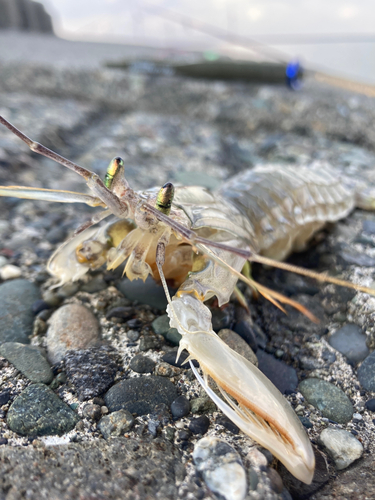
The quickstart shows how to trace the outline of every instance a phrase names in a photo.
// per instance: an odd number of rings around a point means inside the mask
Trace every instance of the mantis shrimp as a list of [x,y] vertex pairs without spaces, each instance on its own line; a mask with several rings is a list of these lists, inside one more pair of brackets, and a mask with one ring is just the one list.
[[[335,173],[330,173],[325,169],[292,168],[269,165],[255,168],[230,179],[221,190],[214,194],[201,187],[175,187],[167,182],[160,190],[154,189],[143,192],[134,192],[126,181],[124,161],[118,157],[110,162],[104,181],[96,174],[70,161],[32,140],[0,116],[0,122],[28,145],[31,150],[52,159],[80,175],[86,182],[92,194],[16,186],[0,187],[0,195],[67,203],[82,203],[104,209],[79,228],[50,258],[47,270],[60,281],[57,286],[79,278],[89,271],[107,263],[108,269],[114,269],[126,261],[124,272],[130,280],[140,278],[145,280],[149,274],[162,283],[168,300],[167,310],[171,326],[177,328],[182,337],[177,355],[185,348],[189,353],[188,360],[199,382],[220,409],[245,433],[273,453],[296,478],[308,484],[313,480],[315,461],[312,446],[295,412],[274,385],[252,364],[227,346],[212,330],[210,309],[203,302],[215,295],[220,306],[228,302],[239,278],[279,307],[284,303],[294,306],[314,320],[314,316],[301,305],[240,273],[247,261],[264,263],[340,285],[348,286],[373,294],[373,290],[281,262],[291,251],[303,249],[310,237],[328,221],[332,222],[346,216],[358,202],[355,190],[350,183],[339,182]],[[167,285],[167,279],[180,287],[172,300]],[[218,396],[209,385],[209,376],[216,382],[222,397]],[[116,217],[98,228],[93,226],[112,215]],[[203,378],[192,363],[193,358],[199,362]],[[370,204],[363,200],[362,207]]]

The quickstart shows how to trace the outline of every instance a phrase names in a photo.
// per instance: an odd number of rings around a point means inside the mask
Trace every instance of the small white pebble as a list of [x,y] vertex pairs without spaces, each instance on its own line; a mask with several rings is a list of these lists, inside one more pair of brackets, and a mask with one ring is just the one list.
[[355,419],[359,421],[363,419],[363,417],[358,413],[354,413],[353,415],[353,419]]
[[0,268],[0,276],[3,281],[11,279],[18,278],[22,275],[22,271],[19,267],[9,264],[7,264]]
[[109,413],[109,411],[107,407],[106,406],[102,406],[101,409],[102,416],[103,415],[105,415]]

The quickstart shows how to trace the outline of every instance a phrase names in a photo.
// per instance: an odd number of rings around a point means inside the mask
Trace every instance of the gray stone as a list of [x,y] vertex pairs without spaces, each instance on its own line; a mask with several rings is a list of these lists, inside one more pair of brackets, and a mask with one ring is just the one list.
[[78,304],[68,304],[58,309],[50,318],[46,339],[48,357],[51,363],[55,364],[61,361],[68,350],[79,349],[83,349],[94,345],[98,342],[100,333],[99,322],[90,310],[83,306]]
[[369,391],[375,391],[375,350],[364,360],[359,368],[357,373],[358,379],[361,384],[363,388]]
[[298,379],[296,370],[292,367],[259,349],[257,352],[258,363],[259,363],[258,367],[273,383],[277,387],[282,394],[287,390],[294,391],[298,384]]
[[331,335],[328,339],[329,344],[335,349],[347,357],[348,361],[353,363],[357,363],[363,360],[369,354],[369,350],[366,345],[366,335],[363,334],[361,328],[354,324],[347,324]]
[[0,354],[10,362],[30,380],[37,383],[38,382],[48,384],[52,382],[53,378],[53,373],[48,362],[37,347],[13,342],[10,342],[0,345]]
[[169,342],[173,345],[178,345],[181,339],[181,335],[176,328],[170,328],[169,323],[169,317],[165,314],[155,319],[152,323],[152,327],[155,333],[161,335]]
[[84,284],[81,288],[82,291],[89,293],[96,293],[100,291],[105,290],[108,286],[108,285],[105,281],[102,276],[94,276],[96,277],[92,278],[89,282]]
[[223,329],[218,332],[218,336],[232,349],[249,361],[256,366],[258,366],[258,360],[254,352],[251,348],[240,335],[229,329]]
[[127,279],[120,280],[116,285],[119,291],[128,299],[132,301],[137,301],[142,304],[147,304],[154,308],[165,311],[168,303],[162,287],[156,284],[154,280],[150,277],[148,277],[145,282],[138,280],[131,281]]
[[129,411],[122,409],[107,415],[103,416],[98,425],[99,428],[105,439],[112,437],[120,436],[131,429],[134,424],[135,419]]
[[328,428],[323,430],[319,437],[320,444],[325,447],[332,457],[338,470],[344,469],[362,456],[363,450],[363,445],[351,433],[342,429]]
[[205,482],[210,490],[226,500],[242,500],[246,497],[247,488],[246,473],[239,455],[231,446],[224,441],[214,437],[206,437],[198,441],[194,447],[193,458],[194,463],[197,469],[202,475]]
[[298,387],[300,391],[310,404],[311,404],[321,411],[323,416],[339,423],[346,423],[351,420],[353,413],[353,407],[349,399],[341,389],[323,380],[315,378],[310,378],[301,382]]
[[17,279],[0,285],[0,343],[9,342],[17,342],[25,344],[29,344],[29,337],[32,333],[34,317],[32,310],[32,306],[36,300],[40,299],[40,292],[37,286],[27,280],[21,279]]
[[129,365],[130,368],[134,371],[138,373],[152,373],[155,367],[156,363],[151,359],[143,355],[140,354],[133,357]]
[[117,355],[114,349],[108,346],[104,345],[103,346],[88,348],[90,349],[68,351],[64,358],[67,377],[77,391],[81,400],[86,400],[100,395],[107,391],[114,382],[117,371],[120,367],[117,361]]
[[175,385],[165,378],[156,376],[136,378],[127,380],[123,380],[111,388],[106,394],[104,398],[106,405],[110,411],[116,411],[121,409],[125,409],[131,412],[140,415],[144,415],[152,412],[156,405],[163,403],[169,407],[176,398],[178,394]]
[[7,423],[12,431],[22,435],[29,436],[60,435],[72,430],[79,420],[79,416],[51,390],[45,384],[32,384],[25,389],[15,400],[12,404],[7,415]]

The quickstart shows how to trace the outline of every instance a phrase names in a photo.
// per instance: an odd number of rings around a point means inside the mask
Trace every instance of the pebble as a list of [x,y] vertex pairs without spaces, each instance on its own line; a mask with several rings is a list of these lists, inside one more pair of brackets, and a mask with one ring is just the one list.
[[81,400],[86,400],[101,395],[113,385],[117,371],[120,367],[117,362],[117,357],[113,348],[104,345],[82,350],[68,351],[64,358],[66,373],[67,377],[77,392]]
[[319,437],[320,444],[325,447],[332,457],[338,470],[344,469],[362,456],[363,450],[363,446],[351,433],[342,429],[328,428],[323,430]]
[[125,306],[118,306],[120,307],[115,307],[109,310],[106,315],[106,319],[117,318],[123,319],[126,320],[130,319],[134,314],[134,312],[135,312],[133,307]]
[[34,315],[31,308],[34,302],[40,298],[40,290],[32,283],[23,279],[19,279],[0,284],[0,344],[6,342],[19,342],[25,344],[29,344],[29,336],[31,335],[33,327]]
[[154,280],[150,277],[148,277],[145,282],[138,280],[131,281],[126,278],[119,281],[116,285],[118,289],[125,297],[131,301],[137,301],[142,304],[147,304],[154,308],[165,311],[168,304],[162,287],[156,284]]
[[354,324],[347,324],[328,337],[328,343],[335,349],[347,357],[348,361],[355,364],[361,361],[367,357],[369,353],[369,350],[366,345],[366,335],[362,333],[362,331],[360,327]]
[[359,381],[364,389],[374,392],[375,390],[375,350],[368,356],[367,356],[358,369],[357,376]]
[[[175,349],[170,351],[163,355],[162,360],[167,363],[173,366],[175,366],[181,368],[187,369],[191,368],[189,363],[184,363],[184,362],[187,358],[189,355],[187,351],[185,350],[182,351],[177,362],[176,361],[177,353],[177,349]],[[193,362],[194,366],[198,367],[200,365],[194,360]]]
[[162,315],[154,320],[152,323],[152,327],[155,333],[161,335],[169,342],[173,345],[178,345],[181,339],[181,335],[176,328],[170,328],[169,323],[169,319],[168,315]]
[[290,366],[259,349],[257,352],[258,363],[259,363],[258,367],[272,382],[279,390],[282,394],[286,391],[291,391],[295,390],[298,384],[298,379],[296,370]]
[[86,404],[84,407],[82,412],[84,417],[88,418],[88,419],[96,421],[99,420],[102,415],[100,406],[96,404]]
[[255,353],[258,347],[258,343],[254,332],[252,323],[248,320],[244,319],[237,322],[233,329],[250,347]]
[[306,417],[300,416],[299,418],[304,427],[308,429],[313,428],[313,425],[310,420]]
[[181,395],[174,400],[171,405],[171,410],[172,416],[176,419],[182,418],[183,417],[189,414],[190,410],[190,402],[185,396]]
[[216,418],[215,423],[222,426],[232,433],[237,435],[239,433],[240,429],[230,420],[226,417],[224,416],[220,416]]
[[7,423],[11,430],[21,435],[28,436],[61,435],[72,430],[79,420],[79,416],[50,389],[45,384],[32,384],[25,389],[15,400],[10,407],[7,416]]
[[321,411],[322,415],[337,423],[346,423],[352,419],[353,413],[353,407],[349,399],[342,390],[330,383],[316,378],[310,378],[303,381],[299,384],[299,390],[307,400],[308,402]]
[[365,404],[365,408],[370,411],[374,412],[375,410],[375,399],[372,399],[368,400]]
[[269,477],[271,487],[274,492],[278,494],[281,494],[284,488],[283,482],[280,476],[276,470],[272,468],[268,468],[267,473],[268,479]]
[[218,332],[218,336],[232,349],[250,362],[256,366],[258,366],[258,361],[257,357],[254,352],[248,344],[240,335],[229,329],[223,329]]
[[50,305],[45,301],[42,299],[38,299],[32,306],[32,310],[35,315],[37,315],[41,312],[45,310],[50,309]]
[[163,403],[169,407],[178,396],[176,386],[166,378],[157,376],[151,376],[149,377],[135,378],[121,381],[110,389],[105,395],[104,399],[107,406],[111,412],[122,409],[126,409],[132,413],[136,413],[140,415],[151,413],[156,405]]
[[117,437],[123,435],[127,432],[133,427],[135,420],[131,413],[125,409],[121,409],[110,414],[102,417],[98,425],[98,427],[106,440],[110,437]]
[[14,342],[7,342],[0,345],[0,354],[16,367],[21,373],[27,377],[30,381],[38,383],[50,384],[53,379],[53,373],[48,362],[37,347]]
[[47,350],[49,361],[53,364],[59,363],[63,358],[65,354],[68,350],[79,349],[83,349],[93,345],[99,341],[100,331],[98,320],[90,310],[83,306],[78,304],[66,304],[53,313],[49,321],[49,326],[46,337]]
[[0,406],[2,406],[6,404],[10,401],[11,396],[11,392],[10,389],[6,389],[0,393]]
[[108,285],[102,276],[95,276],[88,282],[82,285],[81,290],[81,291],[89,293],[95,293],[99,292],[108,288]]
[[227,305],[222,308],[215,308],[211,309],[212,317],[212,327],[215,332],[219,332],[220,330],[230,328],[234,320],[234,308],[232,304]]
[[22,274],[22,270],[18,267],[10,264],[7,264],[0,268],[0,278],[5,281],[7,280],[19,278]]
[[212,492],[217,494],[222,498],[226,500],[244,500],[247,490],[246,472],[243,466],[239,455],[234,448],[225,442],[215,437],[206,437],[198,441],[194,447],[193,458],[194,463],[197,469],[201,474],[207,486]]
[[134,371],[138,373],[152,373],[155,367],[156,363],[151,359],[141,354],[140,354],[133,357],[129,365],[130,368]]
[[375,267],[375,258],[363,253],[357,252],[353,250],[349,250],[343,249],[338,254],[346,263],[350,265],[354,265],[366,267]]
[[375,234],[375,220],[371,219],[365,219],[362,224],[363,230],[365,232],[371,234]]
[[189,426],[189,430],[194,434],[199,434],[204,435],[208,430],[210,423],[209,419],[206,415],[202,415],[199,417],[195,418],[190,421]]
[[191,413],[194,414],[199,414],[206,413],[217,410],[217,408],[215,404],[208,395],[204,395],[204,396],[192,399],[190,402],[191,408]]
[[138,349],[143,352],[145,351],[152,350],[156,349],[158,347],[159,343],[158,339],[151,335],[145,333],[141,338],[139,344]]
[[134,342],[138,340],[140,336],[140,332],[136,330],[128,330],[126,334],[127,338],[131,341]]

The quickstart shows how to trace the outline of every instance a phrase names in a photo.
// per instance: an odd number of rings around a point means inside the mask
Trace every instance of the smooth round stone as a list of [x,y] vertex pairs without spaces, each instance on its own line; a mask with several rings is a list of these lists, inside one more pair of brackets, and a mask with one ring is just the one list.
[[181,395],[172,402],[171,407],[171,412],[174,418],[178,419],[183,417],[189,414],[190,410],[190,402],[185,396]]
[[314,378],[310,378],[301,382],[298,388],[308,402],[321,411],[323,416],[339,423],[346,423],[351,420],[353,413],[353,407],[349,399],[342,390],[332,384],[320,379]]
[[111,412],[125,409],[131,412],[140,415],[144,415],[153,412],[156,405],[163,403],[169,407],[177,397],[177,390],[174,384],[164,377],[154,376],[129,379],[121,381],[110,389],[106,394],[104,398],[106,405]]
[[357,372],[358,379],[361,384],[363,388],[369,391],[375,391],[375,351],[373,351],[362,363]]
[[170,321],[168,315],[162,315],[154,320],[152,323],[152,327],[155,333],[161,335],[169,342],[173,345],[178,345],[181,339],[181,335],[176,328],[170,328]]
[[0,268],[0,278],[5,281],[8,280],[13,279],[20,278],[22,274],[22,270],[18,266],[14,266],[14,265],[9,264]]
[[218,336],[232,349],[239,354],[256,366],[258,366],[258,360],[254,352],[244,339],[240,335],[229,329],[223,329],[218,332]]
[[72,430],[79,420],[78,415],[56,395],[53,391],[43,384],[32,384],[25,389],[15,400],[12,404],[7,415],[7,423],[11,430],[21,435],[28,436],[60,435]]
[[0,354],[10,362],[24,375],[33,382],[38,382],[48,384],[52,382],[53,378],[53,373],[49,364],[38,348],[28,345],[12,342],[1,344],[0,349]]
[[131,301],[137,301],[142,304],[147,304],[154,308],[165,311],[168,303],[164,293],[163,287],[156,284],[154,280],[150,277],[148,277],[145,282],[138,280],[131,281],[126,278],[119,281],[116,285],[118,289],[125,297]]
[[298,384],[298,379],[296,371],[294,368],[290,366],[259,349],[257,352],[258,367],[272,382],[279,390],[282,394],[286,391],[291,391],[295,390]]
[[205,415],[201,415],[200,417],[192,419],[189,424],[189,430],[194,434],[199,434],[204,435],[208,430],[210,423],[209,418]]
[[347,357],[348,361],[355,364],[361,361],[367,357],[369,353],[369,351],[366,345],[366,335],[362,333],[362,331],[360,327],[354,324],[347,324],[338,330],[328,338],[329,344],[335,349]]
[[84,284],[81,288],[81,292],[82,291],[89,293],[95,293],[99,292],[108,288],[108,284],[105,281],[102,276],[97,276],[93,278],[89,281],[90,282]]
[[25,344],[29,344],[29,337],[32,332],[34,319],[34,315],[31,309],[36,300],[40,299],[40,293],[39,288],[29,281],[23,279],[19,279],[0,284],[0,344],[6,342],[17,342]]
[[90,310],[83,306],[78,304],[68,304],[58,309],[51,317],[49,321],[49,327],[47,332],[46,339],[48,358],[51,363],[55,364],[61,361],[68,350],[83,349],[94,345],[98,342],[100,334],[100,329],[98,320]]
[[229,431],[234,434],[238,434],[240,430],[233,422],[226,417],[224,416],[220,416],[216,418],[215,423],[224,427]]
[[96,421],[99,420],[102,415],[100,406],[96,404],[87,404],[83,409],[83,416],[88,419]]
[[360,458],[363,452],[363,445],[350,433],[341,429],[328,428],[323,430],[319,437],[319,443],[325,447],[332,457],[338,470],[344,469],[356,460]]
[[[162,360],[163,361],[173,366],[181,368],[188,369],[190,368],[190,364],[187,362],[185,362],[189,355],[189,353],[185,350],[182,351],[179,357],[177,362],[176,363],[177,353],[177,349],[170,351],[163,355]],[[194,366],[199,366],[195,360],[193,362]]]
[[339,255],[346,263],[350,265],[354,265],[366,267],[375,267],[375,259],[369,255],[354,251],[344,249],[344,250],[339,251]]
[[101,395],[113,385],[117,371],[120,368],[117,362],[117,355],[113,348],[104,345],[82,350],[71,350],[67,352],[64,358],[66,373],[68,379],[72,384],[76,390],[81,400],[86,400]]
[[208,488],[214,493],[216,493],[226,500],[244,500],[247,490],[246,472],[243,466],[239,455],[232,446],[217,438],[213,437],[205,437],[198,441],[194,447],[193,458],[194,463],[197,469],[201,474]]
[[375,411],[375,399],[371,399],[369,400],[365,403],[365,405],[366,409],[373,412]]
[[117,437],[122,435],[127,432],[133,427],[135,419],[129,411],[122,409],[107,415],[103,416],[100,421],[98,425],[101,432],[105,439],[107,439],[110,437]]
[[131,361],[129,367],[134,371],[138,373],[152,373],[155,367],[156,363],[151,359],[147,357],[140,354],[135,356],[134,356]]

